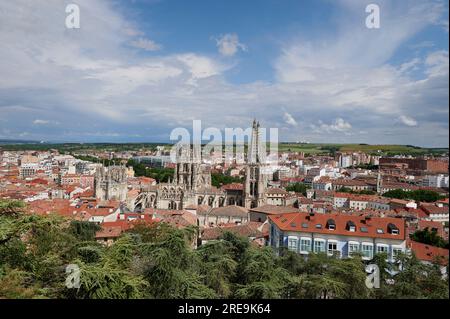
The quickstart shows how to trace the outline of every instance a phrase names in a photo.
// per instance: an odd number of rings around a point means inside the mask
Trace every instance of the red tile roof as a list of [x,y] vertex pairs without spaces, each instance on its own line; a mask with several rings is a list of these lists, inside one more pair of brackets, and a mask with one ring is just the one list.
[[[274,216],[269,216],[270,221],[274,223],[278,228],[284,231],[309,232],[315,233],[330,234],[364,237],[394,239],[405,240],[405,223],[403,219],[397,218],[388,218],[370,217],[369,219],[359,216],[336,214],[315,214],[312,216],[306,213],[287,213]],[[389,223],[393,225],[400,231],[398,235],[389,233],[388,228]],[[347,222],[352,222],[357,227],[354,232],[347,231]],[[326,227],[329,220],[333,220],[336,226],[335,230],[331,230]],[[378,233],[376,229],[382,229],[384,233]],[[361,231],[362,227],[367,228],[367,232]],[[322,225],[320,229],[315,227],[318,224]],[[303,224],[307,224],[308,228],[303,228]]]
[[409,244],[411,249],[419,260],[430,262],[434,262],[437,258],[440,264],[444,265],[448,265],[449,254],[449,250],[447,249],[436,247],[429,245],[413,241],[410,241]]
[[281,194],[286,195],[289,193],[285,190],[280,188],[268,188],[266,192],[268,194]]
[[123,230],[121,226],[111,226],[103,225],[101,230],[96,233],[95,238],[99,239],[102,238],[116,238],[120,236]]
[[266,205],[260,206],[253,208],[250,209],[250,212],[262,213],[264,214],[271,215],[275,215],[283,213],[286,213],[299,212],[300,210],[296,208],[287,206],[279,206],[267,204]]
[[250,222],[245,224],[237,225],[236,224],[219,226],[218,227],[206,228],[202,230],[202,240],[213,240],[219,238],[223,233],[228,231],[240,236],[245,237],[249,237],[262,238],[268,236],[268,229],[267,224],[263,225],[263,223],[255,222]]
[[232,184],[223,185],[221,188],[221,189],[226,190],[243,190],[243,188],[244,188],[242,183],[230,183]]
[[432,214],[448,214],[449,212],[449,207],[440,207],[432,205],[422,205],[421,208],[426,213],[429,215]]

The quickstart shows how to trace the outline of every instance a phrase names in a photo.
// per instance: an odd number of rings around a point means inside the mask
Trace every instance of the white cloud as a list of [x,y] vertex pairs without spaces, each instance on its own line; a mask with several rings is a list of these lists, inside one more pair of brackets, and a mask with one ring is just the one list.
[[401,115],[399,118],[400,122],[407,126],[413,127],[418,125],[417,121],[411,117],[405,115]]
[[182,62],[187,66],[189,71],[192,75],[192,77],[198,79],[205,78],[220,74],[224,70],[223,66],[209,58],[202,56],[194,54],[188,53],[190,54],[184,54],[176,56],[176,59]]
[[286,112],[285,112],[283,117],[286,123],[293,126],[297,126],[298,124],[294,118],[293,119],[292,115]]
[[49,124],[50,122],[49,120],[45,120],[37,119],[33,121],[33,124],[38,125],[42,125]]
[[223,35],[216,39],[216,44],[221,55],[228,57],[234,56],[239,50],[246,51],[247,51],[247,47],[243,44],[239,42],[239,40],[238,35],[233,33],[234,34],[227,34]]
[[449,52],[444,50],[440,50],[440,51],[433,52],[428,55],[426,59],[425,63],[428,68],[427,73],[431,76],[443,76],[448,75],[449,69]]
[[61,124],[57,121],[51,120],[35,119],[33,122],[34,125],[45,125],[43,126],[50,125],[57,125]]
[[[410,45],[410,37],[434,21],[426,14],[420,19],[423,11],[393,14],[388,10],[389,16],[383,18],[379,36],[367,36],[367,30],[359,28],[360,20],[356,23],[342,19],[343,25],[336,26],[336,38],[317,37],[320,41],[311,40],[309,33],[285,41],[280,54],[274,63],[276,80],[270,83],[261,81],[243,84],[231,84],[223,74],[235,66],[224,64],[223,60],[195,52],[185,52],[148,57],[139,56],[128,44],[137,38],[144,38],[145,34],[119,14],[107,0],[78,0],[83,14],[81,29],[69,31],[60,26],[65,17],[64,9],[59,0],[52,0],[36,3],[23,0],[0,2],[0,85],[0,116],[2,129],[8,129],[11,139],[28,130],[35,139],[51,140],[57,138],[95,139],[95,132],[118,132],[110,138],[139,135],[147,140],[158,139],[166,142],[172,127],[192,125],[191,119],[201,119],[205,126],[222,127],[247,127],[255,115],[266,127],[283,127],[287,124],[297,128],[283,131],[282,140],[301,137],[306,140],[328,142],[410,143],[443,146],[448,142],[448,51],[439,51],[391,65],[388,60],[401,45]],[[231,56],[244,49],[237,36],[217,45],[224,56]],[[404,125],[395,125],[403,114],[412,114],[423,130],[419,133]],[[58,122],[62,125],[30,125],[36,119]],[[368,134],[352,136],[353,140],[347,135],[362,130]],[[414,78],[409,71],[419,69],[420,78]],[[316,123],[310,131],[308,123]]]
[[147,51],[157,51],[161,49],[163,47],[159,44],[158,44],[152,40],[144,38],[139,38],[139,39],[131,41],[131,45],[134,47],[146,50]]
[[182,69],[170,65],[161,61],[157,60],[155,61],[149,61],[139,65],[127,66],[123,66],[115,68],[110,68],[106,70],[98,72],[94,72],[84,78],[89,79],[94,79],[101,80],[103,88],[103,93],[107,95],[116,95],[127,94],[140,87],[151,85],[156,85],[161,82],[170,78],[178,76],[183,72]]
[[415,58],[411,60],[400,65],[399,70],[399,72],[406,72],[416,70],[418,69],[418,65],[419,65],[421,61],[419,58]]
[[324,131],[329,133],[336,132],[344,132],[348,131],[352,129],[352,125],[348,122],[341,118],[337,118],[330,124],[326,124],[321,120],[318,121],[319,125],[311,125],[312,128],[317,132],[324,132]]

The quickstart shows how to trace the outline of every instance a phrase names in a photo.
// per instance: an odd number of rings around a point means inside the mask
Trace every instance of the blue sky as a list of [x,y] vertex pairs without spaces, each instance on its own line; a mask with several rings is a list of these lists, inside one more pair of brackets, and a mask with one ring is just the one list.
[[[0,139],[32,139],[52,141],[109,141],[113,142],[168,141],[171,130],[177,127],[191,128],[193,120],[202,120],[203,127],[248,127],[255,116],[266,127],[278,127],[281,141],[411,144],[425,146],[448,146],[448,2],[437,0],[424,1],[304,0],[193,1],[169,0],[124,0],[32,1],[20,0],[0,3]],[[80,7],[81,28],[69,30],[64,25],[66,4],[75,3]],[[381,29],[367,29],[365,6],[376,2],[380,6]]]

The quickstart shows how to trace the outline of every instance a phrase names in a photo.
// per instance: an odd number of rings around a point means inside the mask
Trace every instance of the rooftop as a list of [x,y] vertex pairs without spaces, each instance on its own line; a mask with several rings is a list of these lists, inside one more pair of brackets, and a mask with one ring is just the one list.
[[[287,213],[274,216],[269,216],[270,221],[283,231],[304,232],[352,236],[378,238],[405,240],[405,223],[403,219],[397,218],[362,217],[360,216],[336,214],[316,214],[312,215],[305,213]],[[356,226],[354,231],[347,230],[347,224],[350,222]],[[335,230],[327,229],[326,225],[333,221],[335,225]],[[391,233],[388,228],[392,229],[394,228],[398,230],[398,234]]]

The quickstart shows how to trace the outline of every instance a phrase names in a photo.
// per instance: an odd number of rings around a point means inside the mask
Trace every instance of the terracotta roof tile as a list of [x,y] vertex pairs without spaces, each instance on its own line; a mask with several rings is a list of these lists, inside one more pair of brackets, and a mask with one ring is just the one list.
[[[269,219],[279,228],[284,231],[291,231],[306,232],[355,236],[361,237],[384,238],[405,240],[405,223],[403,219],[399,218],[386,218],[370,217],[369,219],[359,216],[336,214],[315,214],[312,216],[306,213],[287,213],[274,216],[269,216]],[[389,234],[388,227],[391,224],[400,231],[398,235]],[[357,228],[354,232],[347,230],[347,222],[353,222]],[[335,225],[335,230],[329,230],[326,226],[329,221],[334,221]],[[381,229],[384,233],[378,233],[376,229]],[[315,226],[321,224],[321,229]],[[306,225],[308,227],[302,227]]]

